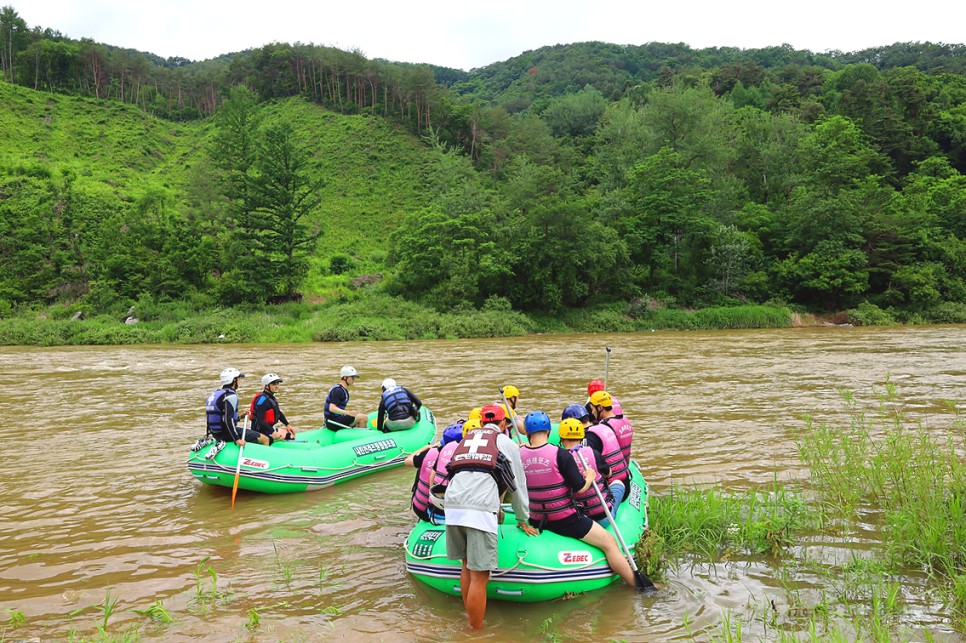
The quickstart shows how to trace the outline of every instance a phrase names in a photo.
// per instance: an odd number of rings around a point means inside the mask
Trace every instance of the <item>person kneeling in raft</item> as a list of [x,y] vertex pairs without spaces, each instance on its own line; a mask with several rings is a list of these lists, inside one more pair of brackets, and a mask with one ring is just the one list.
[[568,451],[548,442],[551,422],[547,414],[541,411],[535,411],[528,414],[523,422],[530,444],[520,446],[520,455],[525,473],[530,506],[530,524],[539,529],[545,529],[561,535],[576,538],[602,550],[611,569],[621,577],[629,587],[636,588],[634,573],[615,540],[603,527],[587,516],[582,514],[577,506],[574,496],[589,489],[597,477],[597,472],[592,468],[581,474],[574,459]]

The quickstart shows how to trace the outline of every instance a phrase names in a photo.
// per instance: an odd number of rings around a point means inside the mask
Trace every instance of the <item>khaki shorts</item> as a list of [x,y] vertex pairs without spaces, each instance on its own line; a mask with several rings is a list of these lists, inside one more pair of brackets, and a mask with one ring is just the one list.
[[394,431],[407,430],[415,426],[417,420],[413,417],[409,417],[401,420],[385,420],[384,426],[387,431]]
[[466,560],[467,568],[473,571],[491,571],[496,569],[498,565],[497,546],[497,538],[496,534],[458,525],[446,525],[446,544],[447,558],[453,560]]

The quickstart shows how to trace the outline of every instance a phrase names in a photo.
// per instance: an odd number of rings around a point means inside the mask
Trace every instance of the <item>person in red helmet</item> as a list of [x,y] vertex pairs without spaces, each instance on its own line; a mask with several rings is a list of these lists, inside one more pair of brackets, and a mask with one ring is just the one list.
[[529,524],[529,501],[519,448],[506,434],[510,422],[501,405],[492,404],[481,408],[481,428],[468,431],[452,454],[449,465],[450,477],[444,496],[446,519],[446,549],[449,560],[461,560],[460,590],[471,629],[482,628],[486,607],[486,596],[490,573],[498,567],[497,536],[499,529],[500,498],[502,493],[509,492],[519,528],[529,535],[536,535],[538,531]]

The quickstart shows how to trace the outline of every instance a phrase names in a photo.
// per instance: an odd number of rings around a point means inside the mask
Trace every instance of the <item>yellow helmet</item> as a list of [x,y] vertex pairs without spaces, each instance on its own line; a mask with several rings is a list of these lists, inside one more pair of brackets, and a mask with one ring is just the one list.
[[585,431],[582,423],[577,418],[568,418],[563,420],[562,420],[558,427],[558,432],[561,439],[572,440],[582,440],[585,436]]
[[505,397],[508,398],[515,397],[519,397],[520,393],[516,387],[512,385],[507,385],[503,387],[502,391]]
[[471,417],[464,422],[462,428],[462,435],[465,437],[468,431],[481,428],[481,423],[479,419]]
[[602,406],[608,408],[612,407],[612,399],[609,393],[605,391],[596,391],[591,395],[590,400],[591,405],[596,406]]
[[468,416],[469,421],[474,419],[480,420],[482,416],[482,407],[476,407],[471,410]]

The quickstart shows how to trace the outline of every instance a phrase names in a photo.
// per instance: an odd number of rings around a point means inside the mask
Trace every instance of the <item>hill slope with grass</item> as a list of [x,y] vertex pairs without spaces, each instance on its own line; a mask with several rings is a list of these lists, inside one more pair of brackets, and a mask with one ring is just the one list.
[[[10,241],[0,251],[0,258],[15,263],[14,252],[46,265],[44,276],[14,274],[20,281],[3,284],[0,295],[6,307],[55,303],[85,296],[92,283],[137,277],[127,271],[136,260],[128,250],[133,246],[151,249],[153,236],[165,236],[168,232],[200,238],[216,238],[232,223],[226,196],[209,157],[216,126],[212,119],[176,123],[156,118],[133,106],[113,101],[43,93],[6,83],[0,85],[0,211],[6,215],[0,227]],[[410,134],[380,117],[334,113],[295,97],[257,106],[262,122],[284,120],[293,125],[297,143],[310,153],[310,171],[321,181],[320,202],[310,223],[323,232],[310,256],[310,273],[304,287],[308,296],[339,288],[355,275],[380,272],[385,259],[386,236],[408,212],[423,207],[428,200],[422,188],[425,172],[436,154]],[[164,244],[140,257],[150,267],[152,259],[163,259],[172,249]],[[345,272],[333,279],[326,275],[331,257],[339,255]],[[148,222],[158,228],[147,232],[135,230]],[[111,263],[127,266],[110,271]],[[216,264],[203,269],[217,273]],[[66,294],[62,282],[72,282]],[[113,254],[111,248],[127,250]]]

